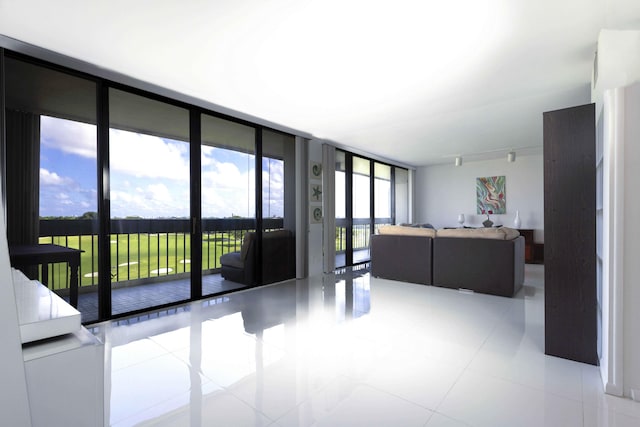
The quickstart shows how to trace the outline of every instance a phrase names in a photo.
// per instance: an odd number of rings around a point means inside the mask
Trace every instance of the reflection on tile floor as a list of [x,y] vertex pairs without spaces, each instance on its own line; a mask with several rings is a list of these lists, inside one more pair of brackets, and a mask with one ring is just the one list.
[[104,323],[95,328],[105,341],[107,424],[115,426],[373,426],[640,426],[640,403],[603,395],[597,367],[543,355],[544,311],[543,266],[527,265],[525,289],[512,299],[372,278],[365,272],[325,276],[248,290],[180,307],[169,314]]

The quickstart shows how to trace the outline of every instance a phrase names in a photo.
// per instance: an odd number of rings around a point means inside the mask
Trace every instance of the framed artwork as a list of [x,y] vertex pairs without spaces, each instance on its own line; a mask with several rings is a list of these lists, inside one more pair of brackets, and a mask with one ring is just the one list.
[[484,177],[476,179],[477,207],[477,214],[506,214],[506,176],[495,176],[493,177]]
[[315,224],[322,223],[323,217],[322,207],[320,206],[310,206],[310,222],[311,224]]
[[309,170],[311,179],[322,179],[322,163],[316,162],[310,162],[310,168]]
[[309,198],[310,202],[322,202],[322,184],[313,184],[313,182],[310,186]]

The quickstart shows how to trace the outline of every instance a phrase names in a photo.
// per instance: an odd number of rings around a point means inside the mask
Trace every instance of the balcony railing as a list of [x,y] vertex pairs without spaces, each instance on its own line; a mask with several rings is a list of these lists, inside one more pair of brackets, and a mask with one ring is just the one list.
[[[190,265],[191,261],[190,253],[191,247],[190,221],[186,219],[113,219],[111,223],[111,280],[114,285],[123,284],[134,284],[168,279],[191,271]],[[95,286],[98,282],[98,220],[82,219],[68,220],[40,220],[40,243],[51,243],[82,250],[79,275],[81,287]],[[250,218],[233,218],[229,219],[202,219],[202,269],[208,273],[215,272],[220,269],[219,259],[223,254],[240,250],[243,237],[246,232],[255,230],[255,220]],[[49,270],[49,286],[53,289],[59,290],[68,288],[69,279],[67,266],[63,264],[54,264]],[[265,231],[283,228],[283,218],[269,218],[262,220]]]
[[[370,235],[376,233],[378,228],[383,225],[392,224],[392,218],[376,218],[374,222],[374,233],[371,233],[371,226],[369,218],[353,218],[353,250],[357,250],[369,248]],[[346,251],[346,233],[349,223],[347,219],[343,218],[336,218],[336,252],[338,253]]]

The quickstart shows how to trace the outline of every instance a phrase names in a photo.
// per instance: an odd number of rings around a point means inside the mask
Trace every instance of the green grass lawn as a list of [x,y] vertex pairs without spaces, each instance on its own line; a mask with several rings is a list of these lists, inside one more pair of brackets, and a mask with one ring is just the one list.
[[[358,249],[367,248],[369,245],[370,232],[368,226],[363,227],[361,226],[356,226],[353,230],[353,245],[354,249]],[[345,252],[347,245],[347,229],[344,227],[336,227],[336,241],[335,239],[336,252]]]
[[[190,271],[190,235],[182,233],[144,234],[113,234],[110,240],[111,252],[111,274],[113,282],[132,280],[182,273]],[[52,237],[40,237],[40,243],[51,243],[83,250],[81,255],[80,278],[81,286],[97,285],[98,257],[98,236],[84,235],[86,236]],[[222,254],[236,250],[240,250],[241,238],[236,232],[210,234],[203,236],[202,250],[203,254],[203,269],[211,269],[220,268],[219,259]],[[66,263],[59,263],[49,268],[49,285],[55,289],[62,289],[68,287],[68,271]]]

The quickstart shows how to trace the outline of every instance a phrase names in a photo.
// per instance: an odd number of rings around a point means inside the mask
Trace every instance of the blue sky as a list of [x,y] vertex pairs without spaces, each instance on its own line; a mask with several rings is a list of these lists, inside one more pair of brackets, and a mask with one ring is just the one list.
[[[189,145],[185,142],[113,129],[110,131],[111,217],[138,216],[148,218],[189,216]],[[42,116],[41,125],[40,206],[40,216],[78,216],[87,211],[97,211],[96,144],[96,127],[93,125]],[[254,190],[254,156],[220,148],[203,146],[202,151],[202,217],[228,217],[232,215],[252,217],[255,211]],[[270,159],[263,159],[263,193],[265,216],[283,216],[283,165],[281,161]]]

